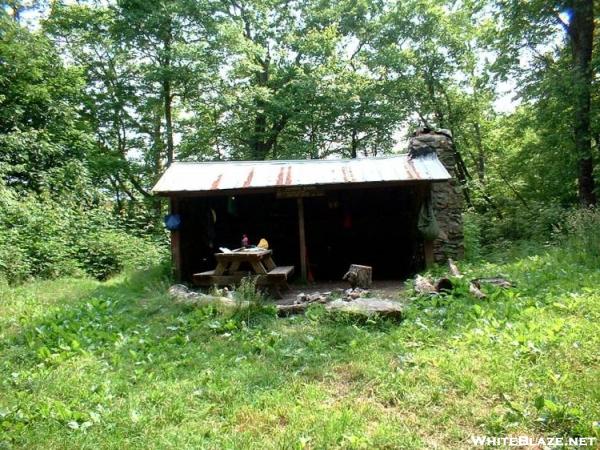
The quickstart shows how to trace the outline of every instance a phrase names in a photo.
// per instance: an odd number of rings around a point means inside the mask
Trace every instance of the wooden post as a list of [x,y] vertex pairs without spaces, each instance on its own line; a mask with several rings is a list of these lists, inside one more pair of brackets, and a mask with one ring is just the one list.
[[[181,230],[171,230],[171,250],[172,268],[174,280],[179,282],[182,278],[182,266],[181,243]],[[175,197],[169,197],[169,210],[171,214],[180,214],[180,208],[179,199]]]
[[433,241],[429,240],[425,240],[424,243],[424,250],[425,262],[426,268],[430,268],[434,263]]
[[302,281],[307,281],[306,247],[305,233],[304,212],[304,206],[302,197],[297,197],[298,213],[299,235],[300,262],[301,274]]

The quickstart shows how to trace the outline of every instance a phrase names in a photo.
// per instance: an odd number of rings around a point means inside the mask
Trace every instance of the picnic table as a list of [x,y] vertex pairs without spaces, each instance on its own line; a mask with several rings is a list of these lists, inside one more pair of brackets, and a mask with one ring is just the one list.
[[[270,288],[275,296],[279,298],[281,289],[288,289],[287,279],[294,271],[294,266],[277,266],[273,260],[271,250],[257,249],[240,249],[230,252],[217,253],[214,255],[217,261],[216,269],[198,273],[193,275],[193,283],[199,286],[227,286],[239,284],[243,277],[255,276],[257,285]],[[241,270],[241,266],[246,266],[246,270]]]

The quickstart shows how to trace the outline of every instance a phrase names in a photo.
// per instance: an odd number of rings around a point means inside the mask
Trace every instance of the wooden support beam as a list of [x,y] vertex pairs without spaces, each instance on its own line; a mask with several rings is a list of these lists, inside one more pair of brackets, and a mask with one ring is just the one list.
[[[179,282],[182,278],[182,265],[181,242],[181,230],[173,230],[171,233],[171,254],[173,277],[175,281]],[[175,197],[170,197],[169,206],[169,212],[172,214],[180,214],[180,208],[179,199]]]
[[424,250],[425,262],[426,268],[430,268],[434,263],[434,261],[433,241],[429,240],[425,240],[424,243]]
[[307,281],[306,246],[305,231],[304,210],[304,206],[303,197],[297,198],[298,212],[299,236],[300,263],[301,273],[301,277],[303,281]]

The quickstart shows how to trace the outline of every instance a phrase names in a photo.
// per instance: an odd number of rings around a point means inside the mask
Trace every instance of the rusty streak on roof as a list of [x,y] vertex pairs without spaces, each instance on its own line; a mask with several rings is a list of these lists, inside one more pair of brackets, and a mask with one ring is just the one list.
[[293,160],[202,162],[174,162],[166,171],[154,187],[153,192],[157,194],[164,194],[181,192],[206,193],[216,193],[220,191],[234,191],[270,188],[274,189],[293,186],[320,186],[346,184],[427,181],[443,181],[451,177],[434,153],[411,159],[406,155],[359,159],[333,160]]

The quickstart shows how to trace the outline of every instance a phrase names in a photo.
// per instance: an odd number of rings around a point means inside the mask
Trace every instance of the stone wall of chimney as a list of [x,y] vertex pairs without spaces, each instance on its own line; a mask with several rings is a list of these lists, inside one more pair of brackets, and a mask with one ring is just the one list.
[[460,185],[456,176],[456,169],[455,150],[451,133],[447,130],[420,132],[409,141],[409,154],[416,156],[436,151],[439,159],[446,168],[452,177],[449,181],[432,183],[431,192],[433,209],[441,231],[440,237],[433,242],[434,259],[437,263],[444,263],[448,258],[459,259],[464,256],[463,232],[462,221],[463,197]]

